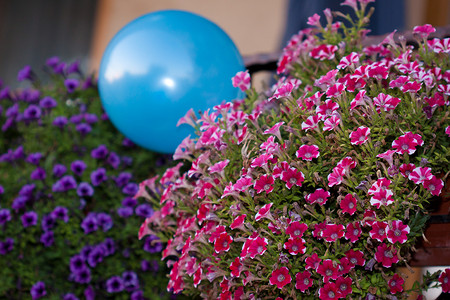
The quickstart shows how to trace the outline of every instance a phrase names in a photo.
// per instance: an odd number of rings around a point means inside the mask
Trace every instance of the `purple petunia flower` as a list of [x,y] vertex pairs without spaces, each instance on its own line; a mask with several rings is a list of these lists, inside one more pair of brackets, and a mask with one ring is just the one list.
[[117,169],[119,167],[120,163],[120,159],[119,155],[118,155],[114,152],[110,152],[110,153],[107,159],[107,163],[113,167],[115,169]]
[[82,258],[86,261],[88,257],[90,252],[92,251],[93,247],[89,245],[85,245],[80,251],[80,254]]
[[95,300],[95,292],[93,288],[91,287],[93,286],[88,286],[84,291],[84,295],[86,300]]
[[18,147],[14,150],[12,155],[14,160],[16,160],[23,159],[25,156],[24,149],[23,151],[23,146],[20,146]]
[[144,218],[148,218],[152,216],[154,212],[154,211],[150,205],[145,203],[136,207],[135,210],[136,215],[137,215]]
[[64,116],[58,116],[54,118],[52,123],[53,125],[62,129],[68,122],[68,119]]
[[24,111],[24,118],[27,120],[32,120],[39,119],[42,113],[40,107],[36,105],[32,104],[31,103]]
[[65,175],[55,183],[53,184],[52,189],[53,192],[65,192],[71,189],[76,189],[77,185],[76,181],[73,176],[69,175]]
[[38,167],[30,174],[30,178],[33,180],[45,180],[46,176],[46,173],[44,169],[40,167]]
[[134,208],[126,206],[128,207],[120,207],[117,209],[117,213],[120,217],[125,218],[127,218],[133,215],[133,209]]
[[107,180],[106,170],[103,168],[99,168],[99,169],[92,171],[90,176],[92,185],[94,186],[98,186],[99,185],[103,182]]
[[79,65],[79,61],[74,61],[76,62],[71,63],[67,68],[66,70],[67,74],[76,73],[80,73]]
[[87,123],[89,124],[93,124],[97,122],[98,122],[98,118],[96,114],[89,113],[85,113],[87,114],[84,114],[84,118]]
[[85,135],[89,133],[92,129],[90,125],[86,123],[81,123],[77,125],[76,124],[76,129],[80,134],[84,136]]
[[87,261],[90,267],[94,268],[98,263],[102,262],[105,255],[104,252],[104,248],[100,245],[96,246],[95,246],[89,254],[88,257]]
[[8,86],[4,87],[4,88],[0,90],[0,100],[5,99],[11,99],[10,90],[11,89]]
[[26,184],[22,186],[19,192],[19,195],[29,197],[31,197],[35,188],[36,187],[34,183],[32,184]]
[[11,214],[9,209],[0,209],[0,226],[5,224],[11,220]]
[[38,152],[34,153],[32,153],[27,156],[26,161],[27,162],[36,165],[38,165],[43,156],[42,153]]
[[116,184],[118,187],[122,187],[126,185],[132,177],[132,174],[127,172],[122,172],[114,179]]
[[74,273],[75,277],[74,279],[76,283],[86,284],[90,282],[91,280],[91,272],[89,268],[87,267],[81,268],[78,272]]
[[66,207],[60,206],[58,206],[54,208],[55,209],[51,212],[51,216],[56,220],[57,219],[63,220],[66,224],[69,220],[68,210]]
[[142,271],[146,272],[148,271],[157,272],[159,269],[159,265],[157,260],[153,260],[149,261],[144,259],[144,260],[141,261],[141,267]]
[[85,261],[81,255],[80,254],[76,254],[78,255],[75,255],[70,258],[70,262],[69,266],[70,270],[72,273],[76,273],[86,267]]
[[29,212],[24,213],[21,217],[22,224],[24,228],[25,228],[36,225],[38,220],[38,216],[36,212],[32,211],[27,211]]
[[84,218],[80,226],[81,226],[84,231],[85,234],[88,234],[97,230],[98,228],[97,218],[96,218],[94,214],[90,213]]
[[30,89],[26,89],[22,91],[23,92],[19,95],[19,99],[22,99],[24,102],[33,103],[38,101],[40,96],[40,91],[38,90]]
[[76,79],[69,78],[64,81],[64,84],[68,92],[70,93],[74,92],[77,87],[78,87],[79,83],[80,82]]
[[61,164],[56,164],[53,168],[53,175],[58,178],[62,176],[67,170],[66,166],[65,166]]
[[13,201],[11,205],[11,208],[15,210],[16,212],[24,208],[29,198],[30,197],[24,196],[17,196]]
[[70,120],[71,123],[76,124],[80,124],[82,122],[83,118],[83,114],[79,114],[71,116],[69,120]]
[[138,277],[136,273],[132,271],[126,271],[122,273],[122,278],[124,283],[125,291],[126,289],[129,293],[130,292],[139,288],[139,282]]
[[4,242],[0,242],[0,255],[5,255],[13,250],[14,246],[14,239],[12,238],[6,238]]
[[93,196],[94,192],[94,190],[92,186],[89,183],[85,182],[81,182],[78,186],[77,191],[77,195],[81,197],[85,197],[89,196],[89,197]]
[[87,166],[85,162],[81,160],[77,160],[73,162],[72,161],[71,168],[72,172],[76,175],[81,176],[86,168],[87,168]]
[[136,291],[135,291],[131,294],[130,299],[131,300],[145,300],[143,292],[144,291],[138,290]]
[[98,147],[93,149],[91,152],[91,156],[96,159],[105,159],[107,156],[109,152],[106,146],[104,145],[99,145]]
[[30,66],[29,65],[25,65],[21,70],[20,69],[17,76],[17,80],[19,81],[30,80],[32,79],[32,70]]
[[37,281],[31,288],[30,293],[32,297],[33,300],[41,298],[47,294],[47,293],[45,289],[45,283],[41,281]]
[[62,62],[61,62],[56,65],[55,66],[53,69],[56,74],[62,74],[60,75],[64,74],[64,71],[66,67],[66,63]]
[[157,253],[162,251],[163,245],[158,237],[154,235],[148,235],[145,241],[143,248],[144,251],[151,253]]
[[13,126],[15,121],[14,122],[14,118],[8,118],[2,126],[2,131],[4,132],[6,131]]
[[108,293],[115,293],[124,290],[124,284],[123,279],[119,276],[114,276],[107,280],[106,285],[106,289]]
[[122,145],[126,147],[133,147],[135,146],[135,142],[134,144],[130,139],[126,138],[124,138],[122,142]]
[[54,242],[54,235],[53,231],[47,231],[42,234],[40,240],[44,247],[50,247]]
[[97,219],[98,226],[100,226],[104,232],[105,232],[112,228],[113,224],[113,221],[110,215],[106,213],[98,213],[96,217]]
[[46,96],[40,100],[39,105],[40,107],[45,109],[49,109],[53,108],[57,106],[57,101],[54,99],[48,96]]
[[57,66],[59,62],[59,58],[56,56],[55,56],[48,58],[46,61],[46,65],[52,68],[56,67]]
[[63,300],[79,300],[79,298],[75,296],[75,295],[71,293],[68,293],[63,296]]
[[55,217],[51,214],[48,214],[43,217],[41,221],[41,227],[44,231],[48,231],[54,227],[56,223],[55,221],[56,221]]
[[139,186],[135,183],[128,183],[123,187],[122,192],[123,193],[126,195],[133,196],[138,192],[139,188]]
[[19,113],[19,106],[16,102],[15,104],[11,106],[6,110],[5,115],[8,118],[16,118]]
[[133,162],[133,158],[126,156],[122,156],[122,163],[123,161],[124,165],[129,166],[131,166]]
[[106,257],[107,256],[111,255],[115,253],[115,243],[113,239],[111,238],[106,238],[101,244],[104,249],[104,253]]
[[122,200],[122,205],[125,206],[132,207],[136,206],[138,202],[137,203],[137,199],[131,197],[127,197]]

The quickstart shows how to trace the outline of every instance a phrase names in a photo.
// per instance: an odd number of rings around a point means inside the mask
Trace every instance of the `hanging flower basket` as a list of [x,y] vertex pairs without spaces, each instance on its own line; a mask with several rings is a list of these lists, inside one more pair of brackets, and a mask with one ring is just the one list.
[[[405,290],[402,274],[396,272],[396,267],[425,259],[419,250],[413,258],[416,243],[421,240],[430,218],[428,211],[445,192],[450,154],[450,132],[449,115],[450,75],[449,64],[450,40],[430,37],[435,30],[431,25],[416,26],[413,32],[417,47],[413,48],[393,32],[379,42],[363,45],[367,32],[365,27],[373,10],[366,11],[367,1],[348,1],[343,2],[355,10],[356,19],[338,12],[324,11],[326,22],[322,22],[318,13],[308,19],[309,28],[292,37],[276,64],[277,82],[269,91],[259,94],[251,86],[249,72],[240,72],[232,80],[232,84],[246,92],[246,99],[221,104],[197,116],[191,110],[180,120],[197,128],[198,137],[187,137],[176,150],[173,158],[181,161],[176,167],[168,169],[161,178],[154,177],[142,182],[137,196],[144,197],[160,208],[142,224],[139,236],[156,235],[168,243],[162,255],[171,269],[168,290],[209,299],[376,299],[406,299],[411,292],[422,293],[431,281],[449,293],[450,269],[426,276],[424,283],[417,283],[412,290]],[[425,253],[442,246],[430,237],[434,223],[428,227],[431,244],[420,246]],[[335,16],[347,20],[351,26],[335,21]]]

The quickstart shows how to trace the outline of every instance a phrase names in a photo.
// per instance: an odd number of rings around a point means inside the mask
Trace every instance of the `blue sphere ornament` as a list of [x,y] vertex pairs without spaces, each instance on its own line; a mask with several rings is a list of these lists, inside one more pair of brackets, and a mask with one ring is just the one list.
[[232,86],[231,79],[237,72],[244,70],[243,60],[236,46],[226,33],[214,23],[198,15],[189,12],[174,10],[152,12],[136,19],[125,26],[115,35],[106,48],[100,65],[98,81],[100,95],[103,106],[112,123],[127,137],[138,145],[151,150],[164,153],[173,153],[181,141],[195,131],[188,125],[184,124],[177,127],[177,122],[191,107],[196,112],[205,110],[226,101],[234,100],[240,96],[240,91]]

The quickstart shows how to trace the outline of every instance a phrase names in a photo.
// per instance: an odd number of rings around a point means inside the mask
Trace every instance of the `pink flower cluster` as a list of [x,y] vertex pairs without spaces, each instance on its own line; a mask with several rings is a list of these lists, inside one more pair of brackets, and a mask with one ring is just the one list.
[[[268,95],[263,93],[257,100],[225,103],[203,113],[199,118],[190,112],[182,120],[199,128],[198,138],[187,137],[175,152],[174,159],[184,159],[187,171],[183,173],[181,163],[165,172],[159,180],[155,178],[142,182],[138,195],[160,203],[160,209],[141,226],[140,237],[157,231],[169,240],[163,255],[171,269],[168,289],[176,293],[188,291],[208,299],[254,299],[261,296],[283,299],[294,296],[327,299],[343,299],[357,290],[359,295],[368,295],[375,289],[402,297],[404,279],[393,271],[396,265],[406,261],[406,255],[423,229],[412,220],[413,212],[423,213],[423,203],[432,196],[439,196],[444,186],[443,180],[438,176],[442,168],[439,153],[424,161],[425,154],[439,148],[438,142],[448,143],[448,121],[443,117],[449,104],[450,71],[423,62],[423,58],[410,48],[388,43],[392,37],[379,44],[365,47],[361,53],[351,50],[345,54],[345,44],[331,44],[314,37],[315,33],[337,34],[338,22],[322,26],[316,14],[308,20],[314,27],[302,31],[291,39],[278,63],[278,73],[283,75]],[[233,85],[245,91],[251,88],[247,72],[240,72],[233,79]],[[426,54],[449,60],[436,50],[443,41],[439,40],[428,46]],[[348,0],[343,3],[363,12],[368,0]],[[290,71],[311,68],[315,71],[302,77],[294,78]],[[433,27],[416,27],[415,33],[422,38],[433,31]],[[375,273],[383,269],[384,279],[378,280],[375,288],[370,280]],[[443,273],[441,283],[448,289],[448,273]],[[332,18],[331,12],[326,11],[327,20]],[[365,36],[362,28],[358,36]]]

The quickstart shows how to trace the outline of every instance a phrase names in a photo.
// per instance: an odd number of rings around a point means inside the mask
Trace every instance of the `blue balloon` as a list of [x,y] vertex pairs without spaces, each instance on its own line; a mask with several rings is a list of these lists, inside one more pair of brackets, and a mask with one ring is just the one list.
[[123,134],[138,145],[151,150],[164,153],[173,153],[181,141],[195,131],[188,125],[175,126],[191,107],[196,112],[205,110],[226,101],[234,100],[240,96],[240,91],[232,86],[231,79],[237,72],[244,70],[243,59],[234,43],[222,29],[210,21],[198,15],[189,12],[174,10],[167,10],[150,13],[134,20],[121,29],[112,39],[104,52],[100,66],[98,81],[100,95],[104,109],[112,122]]

